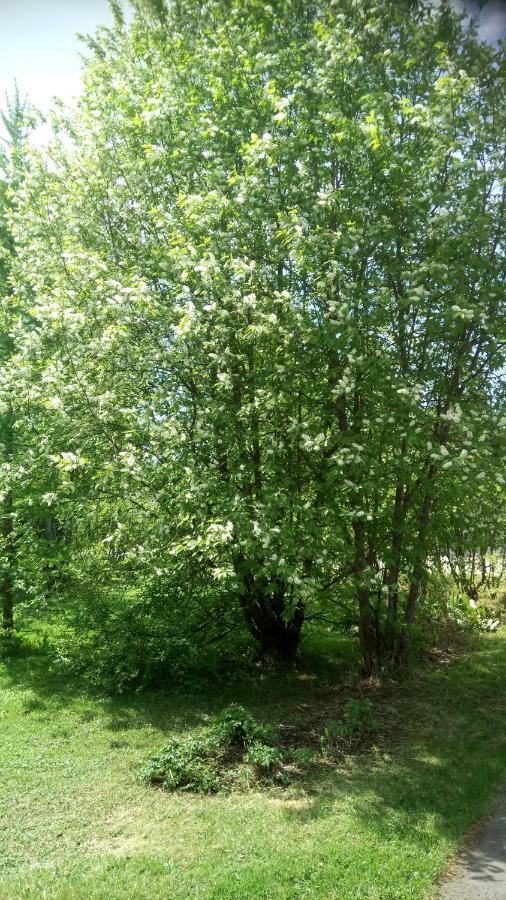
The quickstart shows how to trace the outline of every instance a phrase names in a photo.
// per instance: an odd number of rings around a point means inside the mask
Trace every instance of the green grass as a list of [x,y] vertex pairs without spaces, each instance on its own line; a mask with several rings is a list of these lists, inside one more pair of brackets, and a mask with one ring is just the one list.
[[[348,695],[361,690],[355,677],[338,678],[338,667],[312,665],[302,676],[269,677],[212,692],[137,695],[114,698],[91,696],[80,686],[48,674],[46,656],[33,648],[0,662],[0,898],[73,898],[234,898],[334,898],[338,900],[386,900],[433,897],[435,881],[466,832],[488,808],[500,783],[506,778],[506,633],[479,638],[477,650],[446,666],[421,668],[399,684],[387,683],[370,694],[381,729],[370,747],[325,766],[288,788],[275,787],[204,797],[164,793],[137,783],[134,770],[144,754],[162,746],[167,737],[204,724],[207,717],[233,701],[246,704],[257,716],[285,727],[285,734],[311,741],[303,733],[306,721],[312,722],[316,733],[320,721],[339,713]],[[328,646],[345,654],[350,662],[350,645],[345,640]]]

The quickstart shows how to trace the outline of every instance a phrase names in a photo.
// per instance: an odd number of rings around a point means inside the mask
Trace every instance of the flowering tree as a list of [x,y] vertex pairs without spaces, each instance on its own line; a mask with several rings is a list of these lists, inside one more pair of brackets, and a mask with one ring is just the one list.
[[15,424],[11,385],[7,373],[16,348],[13,337],[14,323],[18,319],[10,276],[15,252],[15,245],[10,223],[10,215],[13,209],[22,166],[22,149],[27,130],[26,109],[16,86],[12,99],[7,98],[7,110],[0,115],[0,121],[6,133],[0,144],[0,318],[1,324],[0,347],[0,498],[1,508],[0,519],[1,575],[2,625],[4,632],[11,633],[14,622],[14,588],[16,573],[15,532],[14,524],[15,516],[13,493],[16,446]]
[[504,109],[498,101],[504,88],[504,52],[483,45],[446,5],[351,2],[157,2],[140,3],[128,28],[116,3],[114,28],[100,30],[92,40],[79,112],[73,120],[55,119],[55,138],[47,152],[34,158],[18,218],[18,292],[39,322],[15,362],[21,407],[39,418],[40,456],[56,487],[44,494],[49,505],[72,498],[83,541],[93,521],[94,559],[112,545],[135,567],[172,578],[199,577],[242,609],[247,625],[264,652],[293,659],[306,612],[333,606],[336,588],[354,600],[365,672],[404,656],[431,554],[471,510],[483,479],[500,485],[504,404],[500,381],[504,363]]

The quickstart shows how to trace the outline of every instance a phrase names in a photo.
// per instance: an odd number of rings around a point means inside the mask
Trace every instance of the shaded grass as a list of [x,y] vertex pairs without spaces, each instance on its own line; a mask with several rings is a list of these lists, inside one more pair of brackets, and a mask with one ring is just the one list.
[[[334,898],[338,900],[390,900],[431,897],[435,881],[466,832],[491,804],[497,787],[506,777],[506,633],[481,637],[476,650],[447,665],[420,669],[399,682],[367,687],[344,672],[354,665],[354,645],[344,638],[327,638],[325,647],[308,648],[306,672],[284,676],[266,675],[211,692],[135,695],[113,698],[87,694],[78,682],[69,682],[47,672],[47,657],[36,647],[0,662],[0,898],[231,898]],[[134,773],[139,760],[172,736],[203,725],[230,702],[244,703],[261,719],[274,722],[304,743],[316,740],[320,722],[337,716],[349,694],[369,694],[382,729],[368,748],[314,769],[313,774],[285,789],[277,787],[204,797],[163,793],[137,784]]]

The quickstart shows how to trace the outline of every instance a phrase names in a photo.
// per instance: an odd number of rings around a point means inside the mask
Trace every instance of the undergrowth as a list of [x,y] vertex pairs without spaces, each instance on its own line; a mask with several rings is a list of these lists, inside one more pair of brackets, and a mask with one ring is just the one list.
[[[199,793],[215,793],[220,790],[243,783],[275,782],[287,786],[317,761],[318,755],[310,748],[284,748],[280,746],[274,726],[259,723],[247,709],[235,703],[228,706],[205,732],[199,735],[189,734],[173,739],[162,748],[146,758],[138,770],[141,781],[172,791],[178,790]],[[343,718],[337,721],[328,720],[319,739],[321,755],[329,756],[350,738],[359,738],[375,732],[378,727],[372,713],[372,706],[369,699],[361,700],[352,699],[347,702]]]

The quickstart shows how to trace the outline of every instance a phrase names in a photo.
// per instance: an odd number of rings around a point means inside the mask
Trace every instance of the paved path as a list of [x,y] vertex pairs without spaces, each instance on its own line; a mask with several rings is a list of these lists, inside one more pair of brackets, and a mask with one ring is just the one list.
[[439,900],[506,900],[506,787],[501,792],[494,814],[477,835],[468,849],[461,853],[450,880],[442,887]]

